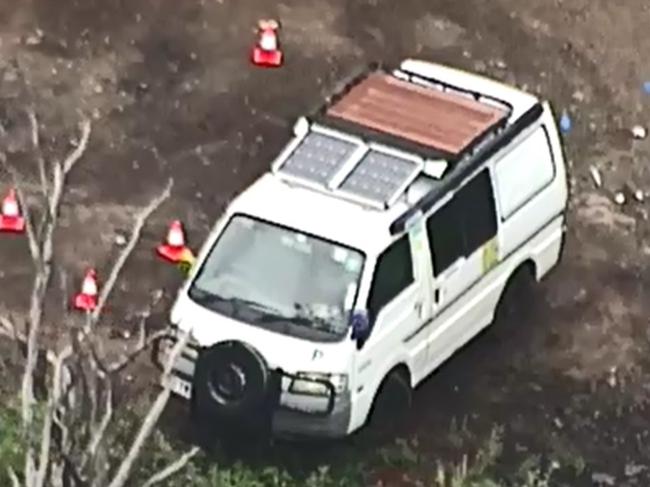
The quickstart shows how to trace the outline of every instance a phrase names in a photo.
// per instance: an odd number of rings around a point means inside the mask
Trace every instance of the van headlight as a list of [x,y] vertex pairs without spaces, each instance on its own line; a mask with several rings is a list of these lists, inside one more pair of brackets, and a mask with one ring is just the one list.
[[330,388],[324,383],[329,383],[333,388],[336,395],[341,394],[347,389],[348,381],[348,376],[345,374],[333,374],[321,373],[299,372],[289,385],[289,392],[302,395],[321,396],[328,396],[330,393]]

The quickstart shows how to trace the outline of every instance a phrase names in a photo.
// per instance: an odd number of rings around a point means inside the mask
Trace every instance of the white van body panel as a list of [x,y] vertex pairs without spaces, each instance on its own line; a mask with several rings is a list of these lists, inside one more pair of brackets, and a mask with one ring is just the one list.
[[[506,284],[517,268],[525,262],[533,263],[536,278],[540,280],[558,263],[563,243],[565,222],[564,213],[568,199],[566,169],[552,112],[547,103],[539,122],[530,127],[487,163],[493,178],[497,211],[498,227],[496,242],[499,264],[479,278],[454,302],[444,307],[436,317],[427,338],[431,352],[427,375],[431,372],[493,321],[495,311]],[[512,179],[509,173],[505,173],[505,178],[499,179],[498,168],[503,166],[517,168],[524,166],[528,171]],[[526,199],[513,211],[509,208],[507,216],[502,213],[500,202],[505,192],[510,201]],[[479,251],[458,266],[474,272],[482,256]],[[452,268],[452,277],[444,274],[441,279],[452,280],[467,270]],[[536,158],[540,158],[552,166],[551,172],[545,164],[528,164]],[[537,183],[537,187],[520,183],[523,176]],[[546,147],[540,146],[540,137],[544,139]]]

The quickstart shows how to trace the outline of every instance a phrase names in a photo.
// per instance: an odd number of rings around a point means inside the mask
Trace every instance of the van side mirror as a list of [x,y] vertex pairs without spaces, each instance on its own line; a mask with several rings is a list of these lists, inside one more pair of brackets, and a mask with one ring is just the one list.
[[352,333],[351,338],[356,341],[357,349],[361,349],[362,348],[370,333],[371,327],[371,320],[366,310],[358,310],[353,313],[351,320]]

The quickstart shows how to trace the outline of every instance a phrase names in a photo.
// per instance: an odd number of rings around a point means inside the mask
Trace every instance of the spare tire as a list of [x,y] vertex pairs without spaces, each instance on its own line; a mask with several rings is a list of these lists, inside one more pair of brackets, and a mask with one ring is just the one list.
[[227,341],[201,350],[195,364],[195,370],[193,380],[193,395],[192,399],[194,414],[216,420],[228,421],[245,418],[254,412],[258,413],[268,401],[270,385],[270,373],[267,365],[261,354],[252,347],[244,343],[236,341]]

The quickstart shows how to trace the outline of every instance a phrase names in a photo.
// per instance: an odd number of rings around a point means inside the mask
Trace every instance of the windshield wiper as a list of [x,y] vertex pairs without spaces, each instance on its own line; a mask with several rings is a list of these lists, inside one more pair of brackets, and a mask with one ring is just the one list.
[[190,289],[191,297],[206,304],[216,302],[228,303],[240,309],[242,305],[253,309],[260,312],[272,314],[281,315],[280,311],[264,304],[242,298],[231,296],[232,297],[227,297],[204,290],[195,286]]
[[209,292],[194,285],[189,289],[189,296],[194,300],[204,305],[214,302],[215,300],[220,301],[223,299],[219,296]]
[[271,306],[263,304],[258,302],[237,297],[231,297],[229,298],[221,298],[223,300],[233,304],[239,308],[243,305],[244,306],[274,318],[275,319],[279,318],[284,319],[288,318],[281,311]]
[[276,308],[265,304],[243,298],[233,296],[226,297],[194,287],[189,291],[193,298],[205,305],[217,302],[229,304],[233,307],[236,313],[240,314],[242,310],[249,309],[262,315],[255,320],[261,323],[278,322],[283,322],[302,327],[325,331],[329,333],[338,333],[338,328],[330,324],[327,320],[313,316],[309,316],[299,312],[292,315],[287,315]]
[[297,325],[302,326],[308,327],[314,329],[324,331],[331,333],[338,333],[339,331],[338,327],[332,325],[329,320],[315,316],[311,316],[300,313],[296,313],[295,315],[285,318],[290,322]]

